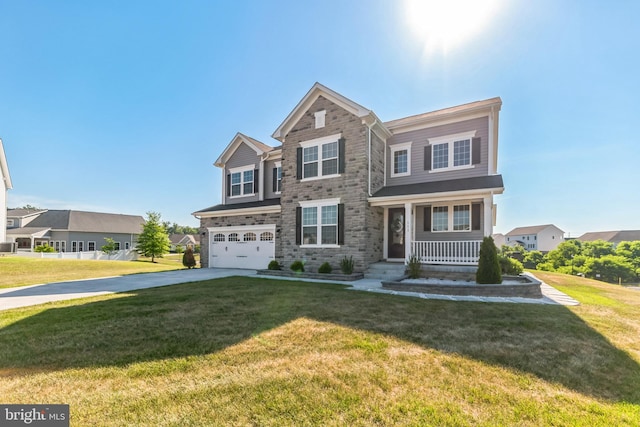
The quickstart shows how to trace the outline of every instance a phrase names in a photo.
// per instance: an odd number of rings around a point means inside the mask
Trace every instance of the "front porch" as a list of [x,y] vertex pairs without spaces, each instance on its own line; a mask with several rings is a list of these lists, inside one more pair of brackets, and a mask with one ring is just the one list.
[[478,265],[480,246],[483,240],[466,240],[464,241],[412,241],[410,253],[418,258],[421,263],[426,264],[465,265]]

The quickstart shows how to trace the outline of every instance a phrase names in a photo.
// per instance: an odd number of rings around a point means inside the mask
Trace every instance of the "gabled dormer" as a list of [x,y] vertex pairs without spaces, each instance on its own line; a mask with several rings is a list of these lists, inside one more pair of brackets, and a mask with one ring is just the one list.
[[223,169],[222,191],[223,197],[223,204],[229,204],[253,202],[278,197],[281,188],[280,177],[280,150],[241,133],[237,133],[214,164],[214,165]]

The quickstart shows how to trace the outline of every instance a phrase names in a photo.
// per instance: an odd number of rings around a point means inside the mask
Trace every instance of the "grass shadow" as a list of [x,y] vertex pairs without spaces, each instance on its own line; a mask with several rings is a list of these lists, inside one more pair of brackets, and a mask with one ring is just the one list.
[[0,352],[0,373],[108,366],[122,366],[132,363],[215,353],[265,331],[303,317],[396,337],[429,349],[458,354],[491,364],[530,373],[546,381],[555,382],[581,393],[608,400],[640,404],[640,366],[629,355],[617,348],[567,308],[558,306],[511,304],[461,303],[349,291],[344,286],[237,277],[138,291],[108,300],[46,309],[38,308],[11,311],[0,333],[0,348],[12,350]]

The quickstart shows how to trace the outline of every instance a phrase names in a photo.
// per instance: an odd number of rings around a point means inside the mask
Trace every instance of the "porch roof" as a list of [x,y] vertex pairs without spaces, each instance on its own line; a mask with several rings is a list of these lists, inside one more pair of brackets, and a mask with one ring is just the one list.
[[462,192],[474,190],[494,190],[501,193],[504,189],[503,179],[501,175],[490,175],[485,176],[455,179],[394,186],[390,186],[384,187],[371,196],[370,200],[381,198],[427,194],[458,192]]
[[259,201],[231,204],[221,204],[209,207],[192,213],[196,218],[207,217],[220,216],[237,215],[255,213],[265,213],[273,211],[280,211],[280,198],[276,198],[272,199],[267,199]]
[[23,227],[19,228],[7,229],[7,235],[16,238],[42,238],[52,229],[49,227]]

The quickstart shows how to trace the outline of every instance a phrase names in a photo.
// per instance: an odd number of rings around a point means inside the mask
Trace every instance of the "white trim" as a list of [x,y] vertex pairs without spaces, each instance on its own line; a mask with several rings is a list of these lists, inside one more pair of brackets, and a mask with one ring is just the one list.
[[233,209],[210,212],[196,212],[192,214],[197,218],[211,218],[231,216],[248,215],[256,214],[281,213],[281,205],[273,205],[275,206],[259,207],[249,208]]
[[[306,208],[316,208],[316,244],[306,244],[302,243],[304,237],[303,228],[304,230],[303,220],[304,216],[303,214],[299,225],[300,229],[300,235],[302,240],[300,246],[302,248],[338,248],[341,246],[337,244],[340,232],[339,227],[339,210],[340,198],[334,198],[330,199],[325,199],[309,201],[299,201],[300,206],[303,210]],[[322,221],[322,208],[329,206],[336,206],[336,244],[321,244],[323,226]],[[325,224],[331,227],[332,224]]]
[[[389,146],[390,150],[390,156],[391,164],[390,175],[392,178],[397,177],[407,176],[411,175],[411,152],[412,142],[407,142],[401,144],[391,145]],[[407,150],[407,171],[400,173],[394,173],[395,165],[395,161],[394,156],[395,152],[400,151],[404,151]]]
[[489,188],[487,189],[483,189],[464,191],[455,191],[436,193],[431,195],[427,194],[414,194],[394,196],[368,198],[369,206],[391,206],[400,204],[406,201],[411,201],[416,204],[423,203],[429,203],[442,202],[452,200],[463,199],[478,197],[483,197],[487,194],[502,194],[505,188]]
[[302,207],[326,206],[329,205],[336,205],[341,203],[341,199],[339,198],[330,198],[332,199],[310,200],[304,201],[300,201],[298,202],[301,208]]
[[[229,191],[230,193],[228,197],[230,199],[235,199],[245,197],[254,196],[256,195],[255,190],[255,169],[256,169],[255,165],[250,165],[228,169],[228,174],[231,175],[238,173],[241,175],[241,180],[239,184],[233,184],[233,179],[229,184]],[[244,172],[252,170],[252,193],[244,193],[244,185],[249,183],[244,181]],[[240,185],[241,191],[239,195],[233,195],[233,185]],[[226,195],[226,188],[225,193]]]
[[270,231],[274,233],[274,240],[275,236],[276,224],[264,224],[262,225],[258,225],[236,226],[230,226],[208,227],[207,230],[211,233],[227,233],[239,231],[246,232],[252,232],[264,230],[265,231]]
[[[331,135],[301,142],[299,144],[303,151],[302,154],[302,176],[301,182],[340,176],[339,170],[340,160],[340,150],[339,141],[342,134],[338,132],[338,134]],[[328,144],[332,144],[335,143],[337,147],[336,148],[337,154],[335,158],[336,161],[336,173],[334,174],[323,175],[322,170],[322,162],[326,160],[322,157],[322,146]],[[317,147],[317,160],[309,162],[304,162],[304,150],[314,147]],[[304,177],[304,168],[305,164],[309,164],[311,163],[317,163],[317,175],[312,177]],[[328,160],[333,160],[334,158],[329,158]]]
[[[276,184],[276,192],[275,190],[274,194],[281,194],[282,188],[282,161],[278,161],[273,163],[275,168],[280,168],[280,190],[278,190],[277,181]],[[277,180],[277,171],[276,173],[276,182]]]
[[325,127],[326,119],[326,110],[322,110],[314,113],[315,123],[315,129],[323,128]]
[[253,165],[248,165],[239,167],[231,168],[227,169],[230,174],[234,173],[243,172],[249,170],[255,170],[256,168],[255,164],[251,164]]
[[[472,223],[472,202],[462,201],[457,202],[453,201],[448,203],[435,203],[430,206],[431,212],[431,233],[467,233],[472,231],[473,224]],[[454,206],[468,206],[469,218],[469,228],[464,230],[454,230]],[[439,207],[447,207],[447,230],[434,230],[434,216],[433,209]]]
[[299,143],[302,148],[306,148],[327,143],[336,142],[342,137],[342,132],[337,134],[331,135],[304,141]]
[[[476,167],[473,163],[473,139],[478,131],[474,130],[466,132],[436,137],[428,139],[428,145],[431,151],[431,164],[429,173],[437,173],[456,170],[470,169]],[[457,166],[454,166],[455,152],[454,147],[454,143],[458,141],[463,141],[465,140],[469,140],[469,164]],[[447,143],[448,147],[448,156],[447,167],[439,168],[435,168],[434,165],[435,158],[433,150],[436,145],[442,145]]]

